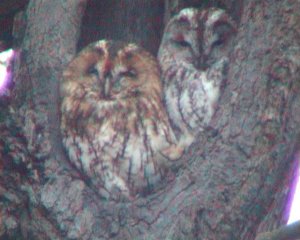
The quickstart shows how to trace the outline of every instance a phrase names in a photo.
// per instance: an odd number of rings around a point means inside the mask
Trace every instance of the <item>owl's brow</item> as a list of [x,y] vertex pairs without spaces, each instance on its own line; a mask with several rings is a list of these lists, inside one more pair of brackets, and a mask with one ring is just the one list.
[[183,15],[181,16],[174,21],[176,21],[180,24],[182,25],[186,25],[188,28],[189,29],[197,29],[199,26],[196,15],[194,16],[189,16]]
[[190,22],[190,17],[189,17],[185,15],[181,16],[177,19],[178,22],[183,23],[189,24]]
[[191,24],[190,25],[190,21],[189,17],[186,16],[182,16],[175,20],[175,22],[176,20],[179,24],[184,25],[190,26]]
[[99,55],[103,55],[104,53],[104,51],[102,47],[96,47],[95,50]]
[[125,52],[125,58],[129,60],[132,59],[133,55],[133,53],[131,52]]

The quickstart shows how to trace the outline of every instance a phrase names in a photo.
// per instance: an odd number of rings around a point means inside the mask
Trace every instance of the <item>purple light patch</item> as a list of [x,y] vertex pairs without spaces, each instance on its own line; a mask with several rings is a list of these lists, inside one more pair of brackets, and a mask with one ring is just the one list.
[[6,51],[0,53],[0,96],[5,90],[5,88],[7,84],[7,82],[10,78],[11,73],[9,68],[11,60],[12,60],[14,52],[12,49],[10,49]]
[[[287,224],[290,224],[296,221],[300,220],[300,183],[299,179],[300,173],[300,168],[299,164],[298,165],[297,163],[298,171],[298,172],[296,176],[297,180],[295,180],[296,182],[296,187],[293,198],[292,203],[292,207],[291,205],[289,219]],[[300,153],[298,154],[297,155],[297,160],[298,164],[300,161]]]

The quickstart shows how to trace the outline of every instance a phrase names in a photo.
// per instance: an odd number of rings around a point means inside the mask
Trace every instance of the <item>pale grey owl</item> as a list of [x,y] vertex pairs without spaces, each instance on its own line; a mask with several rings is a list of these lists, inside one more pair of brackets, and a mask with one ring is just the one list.
[[167,111],[173,126],[183,134],[194,134],[208,127],[210,121],[215,111],[215,107],[220,94],[220,87],[225,77],[226,66],[228,61],[229,40],[236,27],[234,23],[223,9],[211,8],[204,10],[200,10],[192,8],[188,8],[182,10],[170,20],[166,26],[158,53],[158,57],[162,70],[162,75],[164,87],[164,98],[166,105]]
[[69,158],[79,171],[85,174],[103,197],[111,199],[116,199],[121,196],[132,197],[146,189],[150,189],[152,185],[163,178],[167,166],[182,154],[184,146],[178,143],[172,130],[162,100],[162,85],[160,77],[160,70],[156,59],[149,53],[137,45],[107,40],[102,40],[86,46],[70,63],[64,72],[60,88],[61,100],[61,127],[64,145]]

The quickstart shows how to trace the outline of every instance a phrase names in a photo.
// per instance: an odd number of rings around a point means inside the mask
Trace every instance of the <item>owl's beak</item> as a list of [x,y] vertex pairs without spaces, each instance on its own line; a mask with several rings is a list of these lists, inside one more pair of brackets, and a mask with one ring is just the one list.
[[201,47],[196,45],[196,47],[194,47],[193,51],[194,57],[193,64],[196,69],[201,69],[203,68],[203,64],[204,60],[203,57],[204,57],[202,52],[200,48]]
[[104,81],[104,87],[103,91],[104,89],[103,93],[104,97],[109,97],[111,88],[111,79],[112,77],[110,72],[109,72],[105,74],[104,79],[105,83]]
[[104,84],[103,95],[106,99],[107,98],[110,96],[111,87],[112,75],[111,71],[112,67],[112,65],[111,61],[107,60],[104,65],[104,77],[103,75],[104,79]]
[[192,48],[194,56],[198,59],[199,58],[201,54],[200,51],[200,47],[198,43],[196,43],[196,44],[193,48],[192,46],[193,50]]
[[200,42],[198,42],[198,37],[196,36],[197,32],[192,33],[194,34],[189,40],[193,56],[194,59],[193,60],[195,68],[199,69],[201,66],[201,62],[202,50],[200,44]]

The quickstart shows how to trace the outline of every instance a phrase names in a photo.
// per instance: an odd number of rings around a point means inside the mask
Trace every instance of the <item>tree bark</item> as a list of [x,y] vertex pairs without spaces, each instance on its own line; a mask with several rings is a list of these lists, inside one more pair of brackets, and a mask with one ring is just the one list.
[[78,48],[80,49],[90,43],[104,38],[108,39],[121,40],[130,42],[134,42],[142,46],[154,54],[157,52],[162,35],[163,25],[164,4],[163,0],[133,0],[111,1],[102,1],[92,0],[88,2],[86,12],[83,18],[83,23],[81,31],[81,37],[78,44]]
[[[75,0],[59,1],[31,0],[24,14],[24,37],[18,51],[20,56],[15,64],[15,84],[14,95],[9,106],[2,106],[4,114],[0,119],[0,239],[195,239],[254,240],[258,233],[276,229],[287,221],[287,204],[293,191],[293,185],[300,159],[300,86],[299,82],[300,64],[300,2],[296,0],[269,1],[257,1],[241,0],[235,5],[230,1],[214,1],[217,7],[223,4],[239,25],[234,48],[231,53],[228,79],[223,89],[218,108],[211,124],[214,130],[201,133],[182,158],[185,163],[174,179],[156,193],[127,202],[112,202],[103,200],[90,187],[89,183],[69,162],[62,147],[59,128],[59,99],[58,88],[62,70],[76,53],[76,44],[80,46],[94,40],[83,35],[92,30],[85,26],[80,29],[82,19],[84,24],[92,24],[85,18],[95,10],[92,6],[96,1]],[[135,0],[136,6],[129,1],[101,1],[103,9],[99,9],[102,24],[96,24],[99,38],[108,37],[137,42],[155,53],[158,47],[163,27],[162,23],[181,8],[198,4],[201,8],[204,1],[191,1],[190,5],[183,1],[149,1]],[[129,23],[137,21],[138,28],[133,28]],[[133,12],[138,13],[130,20],[129,15]],[[152,37],[154,27],[159,35]],[[152,13],[159,18],[148,18]]]

